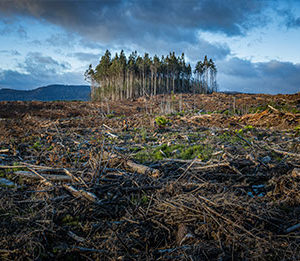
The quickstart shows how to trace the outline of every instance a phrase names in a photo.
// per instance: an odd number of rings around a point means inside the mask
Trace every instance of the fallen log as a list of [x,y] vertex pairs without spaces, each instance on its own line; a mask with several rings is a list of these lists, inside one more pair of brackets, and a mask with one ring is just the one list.
[[140,164],[136,163],[132,160],[129,159],[124,159],[127,157],[120,155],[120,156],[116,154],[112,153],[110,153],[104,150],[102,153],[102,155],[103,159],[108,160],[125,160],[125,165],[131,169],[133,171],[140,174],[145,174],[153,177],[157,177],[160,175],[160,171],[156,169]]
[[153,177],[158,177],[160,175],[160,171],[144,165],[138,164],[132,161],[133,160],[128,160],[127,162],[126,160],[126,165],[134,171],[140,174],[145,174],[149,175]]
[[17,171],[13,172],[14,175],[21,176],[27,178],[40,180],[41,178],[42,177],[48,180],[53,181],[69,182],[72,181],[72,178],[66,175],[47,174],[40,174],[40,176],[39,176],[35,174],[30,171]]
[[90,201],[93,202],[97,202],[99,201],[96,195],[90,192],[88,192],[84,190],[80,189],[78,190],[72,186],[65,184],[62,186],[70,193],[75,197],[81,197],[85,198]]

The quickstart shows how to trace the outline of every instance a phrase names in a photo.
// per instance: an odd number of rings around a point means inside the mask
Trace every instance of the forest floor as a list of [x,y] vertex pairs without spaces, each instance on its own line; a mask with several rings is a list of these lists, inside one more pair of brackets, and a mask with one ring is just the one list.
[[0,102],[0,260],[6,260],[176,260],[300,260],[300,93],[292,95],[262,95],[214,93],[210,95],[192,94],[161,96],[118,102]]

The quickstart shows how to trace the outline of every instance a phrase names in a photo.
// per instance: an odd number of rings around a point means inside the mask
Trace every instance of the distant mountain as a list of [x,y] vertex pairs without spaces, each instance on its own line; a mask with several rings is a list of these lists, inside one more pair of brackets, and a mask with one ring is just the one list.
[[50,86],[36,88],[36,89],[24,91],[25,90],[4,89],[0,89],[0,101],[30,101],[34,100],[41,101],[68,100],[77,100],[86,101],[90,100],[90,86],[84,85],[48,85]]

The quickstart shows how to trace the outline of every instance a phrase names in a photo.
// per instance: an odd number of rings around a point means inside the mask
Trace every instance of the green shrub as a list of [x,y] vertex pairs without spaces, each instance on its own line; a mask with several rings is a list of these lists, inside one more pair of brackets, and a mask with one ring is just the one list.
[[159,116],[155,118],[155,121],[159,128],[160,127],[166,127],[166,126],[170,121],[166,118],[163,116]]

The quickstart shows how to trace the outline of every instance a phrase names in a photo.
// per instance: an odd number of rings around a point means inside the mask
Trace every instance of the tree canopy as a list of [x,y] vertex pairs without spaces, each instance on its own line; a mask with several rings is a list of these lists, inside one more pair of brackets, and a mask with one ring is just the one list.
[[159,94],[174,93],[210,93],[217,90],[217,84],[216,79],[217,69],[212,59],[208,59],[206,55],[203,61],[198,61],[193,72],[191,65],[185,61],[185,56],[183,52],[181,56],[176,56],[175,52],[171,52],[166,56],[159,58],[156,54],[152,59],[147,52],[142,56],[138,55],[137,51],[132,52],[127,59],[123,50],[118,54],[117,52],[113,58],[108,50],[107,50],[100,60],[99,64],[94,69],[91,64],[85,73],[85,78],[91,82],[92,90],[92,100],[100,100],[107,98],[113,100],[118,100],[141,97],[142,96],[151,96]]

